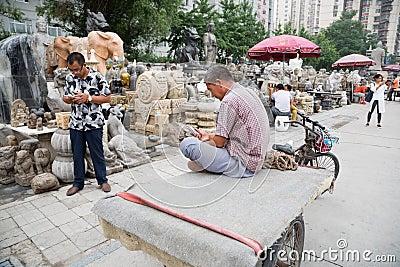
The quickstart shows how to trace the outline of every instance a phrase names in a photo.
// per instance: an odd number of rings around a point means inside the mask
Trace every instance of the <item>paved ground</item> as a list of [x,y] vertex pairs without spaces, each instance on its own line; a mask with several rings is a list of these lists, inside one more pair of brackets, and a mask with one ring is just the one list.
[[[397,134],[400,130],[396,114],[400,114],[400,104],[391,102],[387,106],[387,111],[383,116],[383,129],[378,129],[373,122],[369,128],[364,126],[367,107],[355,104],[341,108],[316,114],[312,116],[332,129],[337,129],[341,136],[341,144],[337,145],[335,152],[341,160],[341,170],[336,190],[334,195],[325,195],[319,198],[305,211],[306,231],[305,249],[319,251],[330,248],[337,249],[336,242],[341,238],[345,238],[349,249],[370,250],[375,254],[395,254],[400,262],[400,235],[396,228],[395,219],[400,217],[398,206],[400,196],[395,191],[399,185],[399,156],[400,140]],[[88,180],[84,190],[72,197],[64,196],[68,186],[63,187],[56,191],[30,196],[31,192],[17,188],[0,188],[0,232],[0,259],[6,259],[11,256],[17,259],[26,266],[163,266],[159,262],[141,252],[128,251],[115,240],[105,240],[97,219],[90,210],[96,201],[107,195],[97,188],[93,180]],[[183,168],[177,169],[170,163],[182,158],[176,148],[166,147],[164,155],[154,159],[150,166],[164,176],[176,176],[187,170]],[[110,176],[112,190],[111,194],[122,191],[133,185],[135,175],[145,175],[144,170],[149,167],[147,164]],[[271,143],[283,143],[292,139],[297,147],[305,137],[301,128],[290,128],[288,132],[271,133]],[[328,262],[317,262],[307,261],[301,266],[329,266]],[[356,263],[337,261],[336,263],[345,266],[366,266],[366,262]],[[392,263],[383,266],[393,266],[397,265]],[[376,262],[370,266],[377,266]]]

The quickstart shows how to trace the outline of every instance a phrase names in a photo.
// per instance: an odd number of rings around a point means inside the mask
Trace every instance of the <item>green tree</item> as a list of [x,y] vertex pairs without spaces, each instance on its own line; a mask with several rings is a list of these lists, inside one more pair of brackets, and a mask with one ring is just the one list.
[[135,58],[139,60],[138,56],[144,51],[149,51],[153,45],[157,43],[168,34],[171,26],[176,20],[179,7],[182,1],[180,0],[136,0],[134,1],[126,0],[44,0],[43,5],[37,8],[38,15],[45,15],[49,22],[54,19],[61,23],[58,25],[75,36],[87,36],[86,27],[87,10],[94,12],[101,12],[109,24],[111,30],[119,35],[124,42],[124,50],[127,57],[131,60]]
[[304,64],[313,66],[314,68],[318,70],[322,68],[326,68],[328,71],[332,69],[332,63],[339,59],[340,57],[337,50],[336,49],[331,40],[326,37],[326,31],[322,30],[318,35],[314,36],[309,40],[313,41],[316,44],[321,47],[321,53],[319,57],[317,58],[308,58],[304,59]]
[[273,31],[272,32],[274,36],[277,36],[285,34],[286,35],[297,35],[297,31],[294,27],[293,29],[291,22],[287,22],[289,23],[285,23],[282,27],[282,24],[280,23],[278,23],[277,28]]
[[247,50],[268,36],[262,23],[256,20],[256,17],[253,11],[252,5],[247,1],[241,1],[237,4],[232,0],[222,0],[220,4],[222,11],[216,23],[216,27],[215,34],[217,38],[218,50],[218,55],[220,62],[223,62],[223,56],[231,56],[234,58],[238,58],[243,56],[247,56]]
[[[0,2],[0,14],[6,17],[19,21],[23,20],[25,15],[24,13],[19,10],[21,9],[15,8],[8,0],[4,2]],[[9,32],[5,30],[2,19],[1,21],[0,19],[0,40],[4,39],[10,36]]]
[[356,15],[357,11],[355,10],[342,12],[341,18],[337,21],[333,22],[331,25],[326,28],[326,37],[332,41],[338,52],[340,57],[355,53],[358,54],[364,54],[368,48],[367,39],[368,32],[363,28],[363,24],[359,21],[351,19]]

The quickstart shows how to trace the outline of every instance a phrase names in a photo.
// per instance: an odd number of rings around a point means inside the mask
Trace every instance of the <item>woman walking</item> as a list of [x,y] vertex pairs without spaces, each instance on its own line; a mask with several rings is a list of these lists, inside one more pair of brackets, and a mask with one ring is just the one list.
[[372,78],[374,78],[374,82],[370,84],[370,90],[375,93],[373,93],[373,95],[372,99],[370,103],[370,110],[368,113],[366,126],[370,125],[371,116],[375,109],[376,106],[377,110],[377,127],[382,127],[381,125],[381,121],[382,113],[385,113],[384,93],[387,88],[384,81],[383,82],[383,77],[381,74],[377,74]]

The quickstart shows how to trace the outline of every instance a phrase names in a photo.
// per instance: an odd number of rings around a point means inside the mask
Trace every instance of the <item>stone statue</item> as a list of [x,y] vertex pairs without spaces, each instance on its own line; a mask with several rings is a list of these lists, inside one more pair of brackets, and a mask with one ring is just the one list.
[[17,147],[19,146],[18,141],[15,135],[8,135],[7,137],[6,135],[5,142],[5,146],[17,146]]
[[184,47],[175,51],[175,54],[177,58],[177,62],[179,63],[183,63],[188,62],[194,64],[198,64],[199,58],[198,53],[199,55],[199,50],[197,47],[198,41],[200,40],[200,36],[198,34],[197,30],[194,28],[186,28],[185,26],[184,32],[184,36],[183,40],[185,45]]
[[233,62],[233,60],[231,56],[229,56],[228,58],[227,56],[227,61],[226,66],[227,64],[227,69],[231,72],[235,71],[236,70],[236,66]]
[[329,77],[330,92],[331,91],[333,92],[339,90],[342,77],[341,76],[337,71],[338,70],[333,70],[333,71]]
[[112,138],[108,144],[108,147],[117,154],[118,158],[124,166],[128,167],[133,167],[150,161],[150,157],[146,154],[144,150],[138,147],[136,143],[130,138],[126,135],[117,135]]
[[87,33],[90,33],[92,31],[101,31],[105,32],[109,30],[111,28],[110,27],[105,18],[103,14],[100,12],[95,13],[90,11],[91,10],[87,9],[87,14],[86,27]]
[[39,131],[43,131],[43,121],[42,117],[40,117],[37,119],[36,130]]
[[0,183],[3,184],[9,184],[15,181],[14,173],[15,153],[17,147],[13,146],[3,146],[5,147],[0,147]]
[[12,103],[11,112],[11,126],[14,127],[24,126],[27,122],[29,111],[27,115],[26,105],[25,102],[21,99],[17,99]]
[[215,35],[213,33],[215,29],[215,23],[211,21],[207,26],[207,31],[204,35],[203,39],[203,43],[205,56],[206,65],[209,65],[216,62],[217,44]]
[[47,34],[46,29],[46,22],[44,18],[40,16],[36,23],[36,27],[37,31],[33,36],[32,48],[35,56],[40,64],[40,67],[43,75],[46,71],[46,53],[48,46],[54,42],[53,37]]
[[56,176],[51,173],[43,173],[35,176],[31,181],[31,186],[34,193],[37,194],[58,189],[60,186],[59,182]]
[[107,81],[109,85],[111,81],[116,76],[116,72],[113,67],[113,60],[110,58],[108,58],[105,63],[106,64],[106,68],[107,70],[105,76],[106,81]]
[[[113,173],[120,172],[123,170],[123,166],[120,160],[117,159],[117,154],[111,151],[110,150],[107,144],[103,142],[103,148],[106,164],[106,174],[109,175]],[[89,177],[96,177],[95,173],[93,161],[90,154],[90,151],[87,147],[86,150],[85,158],[87,162],[87,169],[88,167],[87,173]]]
[[38,175],[39,174],[46,172],[47,173],[51,173],[51,166],[50,161],[51,155],[49,149],[45,148],[39,148],[35,150],[34,155],[35,164]]
[[374,60],[376,64],[376,65],[370,67],[371,70],[382,70],[382,65],[385,55],[385,51],[382,47],[382,43],[383,42],[379,41],[376,48],[372,50],[371,55],[372,60]]
[[326,69],[322,68],[318,73],[315,79],[314,84],[314,88],[318,88],[318,89],[323,91],[327,91],[327,82],[329,77],[327,73],[326,74]]
[[166,71],[167,73],[167,81],[168,89],[167,98],[170,99],[175,99],[182,98],[184,93],[184,87],[185,79],[186,79],[181,71]]
[[[302,65],[303,61],[300,57],[299,59],[299,54],[297,54],[297,57],[289,60],[289,65],[293,71],[293,75],[297,77],[298,81],[302,75]],[[294,73],[297,68],[298,72],[296,76]]]
[[355,70],[351,72],[347,78],[347,82],[353,84],[353,86],[357,86],[361,81],[361,77],[358,73],[359,71],[357,70]]
[[36,129],[37,125],[37,115],[35,113],[31,113],[29,116],[28,122],[27,125],[29,129]]
[[30,183],[34,176],[36,176],[33,166],[33,162],[29,154],[29,151],[25,150],[21,150],[16,153],[16,156],[14,169],[17,174],[15,178],[16,183],[22,186],[30,186]]

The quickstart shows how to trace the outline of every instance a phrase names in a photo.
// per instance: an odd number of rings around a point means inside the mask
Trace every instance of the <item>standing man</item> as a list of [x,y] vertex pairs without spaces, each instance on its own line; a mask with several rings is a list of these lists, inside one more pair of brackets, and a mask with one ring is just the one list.
[[204,81],[214,97],[218,98],[221,102],[217,121],[217,125],[215,134],[209,134],[200,130],[192,137],[185,138],[180,145],[180,149],[184,156],[190,159],[188,163],[189,168],[196,171],[205,170],[214,173],[218,173],[237,178],[252,176],[260,170],[264,161],[269,140],[269,124],[267,115],[264,107],[261,101],[254,91],[243,87],[235,82],[229,70],[225,66],[215,65],[207,70]]
[[68,68],[71,73],[66,78],[66,84],[64,90],[63,101],[71,105],[72,109],[69,123],[71,144],[72,144],[74,167],[74,179],[73,186],[67,191],[66,195],[71,196],[83,189],[85,173],[84,159],[87,142],[94,166],[97,181],[101,188],[105,192],[109,192],[111,188],[106,177],[106,167],[102,141],[104,118],[102,111],[101,104],[110,102],[110,91],[106,81],[100,73],[86,66],[85,60],[83,55],[77,52],[72,52],[67,59]]
[[396,89],[396,91],[399,87],[399,81],[398,76],[399,75],[395,74],[393,75],[394,79],[391,85],[391,87],[388,93],[386,101],[387,100],[392,101],[392,96],[394,92],[393,100],[395,100],[395,97],[397,92],[393,91]]

